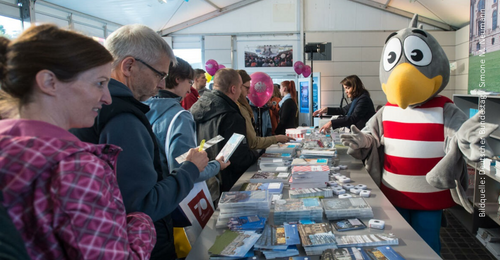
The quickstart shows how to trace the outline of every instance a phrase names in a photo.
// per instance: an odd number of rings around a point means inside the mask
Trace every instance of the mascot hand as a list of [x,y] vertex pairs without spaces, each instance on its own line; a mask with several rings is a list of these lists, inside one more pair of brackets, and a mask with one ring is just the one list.
[[370,147],[371,143],[370,139],[368,138],[366,134],[362,133],[355,125],[351,125],[351,134],[343,134],[339,137],[341,137],[342,144],[356,150],[359,149],[366,148]]
[[[466,158],[472,161],[479,161],[481,157],[485,157],[490,158],[494,155],[492,151],[484,140],[483,138],[487,137],[494,131],[498,128],[498,125],[489,123],[481,122],[480,116],[481,114],[479,111],[476,115],[464,122],[457,132],[456,134],[458,141],[459,148]],[[482,145],[485,149],[481,149]]]

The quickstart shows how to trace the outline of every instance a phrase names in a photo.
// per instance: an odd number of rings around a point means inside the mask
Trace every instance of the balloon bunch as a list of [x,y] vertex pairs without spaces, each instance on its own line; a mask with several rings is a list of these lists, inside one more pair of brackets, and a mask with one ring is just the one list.
[[304,63],[300,61],[296,61],[298,62],[295,62],[293,68],[294,66],[294,70],[298,75],[302,74],[305,77],[309,77],[311,73],[311,67],[308,65],[304,65]]
[[216,72],[220,69],[222,69],[226,68],[224,65],[216,63],[218,62],[212,59],[210,59],[206,62],[205,67],[205,68],[207,72],[210,76],[214,76]]

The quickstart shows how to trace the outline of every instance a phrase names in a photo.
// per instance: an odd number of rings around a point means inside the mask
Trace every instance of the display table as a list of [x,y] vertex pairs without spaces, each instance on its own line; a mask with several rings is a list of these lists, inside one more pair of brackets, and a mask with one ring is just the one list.
[[[399,238],[399,246],[393,246],[394,250],[407,260],[441,259],[422,239],[403,218],[375,184],[365,169],[360,160],[353,159],[350,155],[339,155],[340,165],[347,165],[349,169],[341,172],[353,180],[352,184],[365,184],[371,192],[370,198],[365,198],[373,209],[374,219],[385,220],[385,230],[368,229],[343,232],[335,232],[349,235],[353,235],[367,233],[392,233]],[[215,225],[218,214],[218,209],[213,215],[198,238],[186,260],[198,260],[209,259],[208,249],[212,246],[217,236],[223,233],[224,229],[216,229]],[[242,184],[248,182],[250,178],[257,170],[257,166],[253,165],[238,181],[231,190],[239,190]],[[283,198],[288,198],[288,191],[286,187],[283,190]],[[306,256],[302,247],[298,246],[301,256]],[[259,259],[265,259],[263,255],[256,253]],[[309,259],[319,259],[319,256],[310,256]],[[367,226],[369,219],[362,219]],[[268,218],[272,221],[273,210]],[[327,222],[325,216],[323,222]],[[345,174],[346,172],[350,172],[350,174]]]

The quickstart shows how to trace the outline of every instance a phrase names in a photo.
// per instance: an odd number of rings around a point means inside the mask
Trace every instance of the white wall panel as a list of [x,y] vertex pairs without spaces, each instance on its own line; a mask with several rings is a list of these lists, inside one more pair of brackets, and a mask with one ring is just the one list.
[[17,2],[12,0],[11,1],[7,1],[4,0],[0,1],[0,15],[16,19],[20,19],[20,11],[18,7],[17,6]]
[[216,60],[219,64],[223,64],[226,68],[233,68],[232,63],[231,54],[232,48],[231,50],[232,36],[205,36],[204,41],[204,54],[203,63],[210,59]]
[[[212,19],[206,21],[200,24],[182,30],[173,34],[201,34],[222,33],[226,34],[248,32],[246,33],[280,32],[284,32],[298,31],[297,7],[297,0],[267,0],[254,3]],[[284,16],[294,17],[292,19],[286,20],[280,19]],[[286,6],[284,10],[279,8],[275,8],[275,5]],[[278,21],[274,23],[275,17]]]

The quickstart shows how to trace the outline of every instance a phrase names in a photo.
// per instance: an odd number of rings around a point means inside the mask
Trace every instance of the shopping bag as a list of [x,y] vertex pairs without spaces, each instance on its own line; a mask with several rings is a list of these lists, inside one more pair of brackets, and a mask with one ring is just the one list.
[[[178,232],[179,238],[175,237],[174,242],[176,247],[176,253],[179,258],[185,254],[186,256],[192,246],[214,212],[214,208],[210,194],[206,183],[205,181],[196,183],[191,191],[179,205],[179,207],[187,218],[191,222],[191,226],[184,227],[184,234],[187,238],[187,242],[189,242],[189,247],[186,243],[186,239],[181,236],[182,232]],[[179,247],[180,252],[177,251]]]

